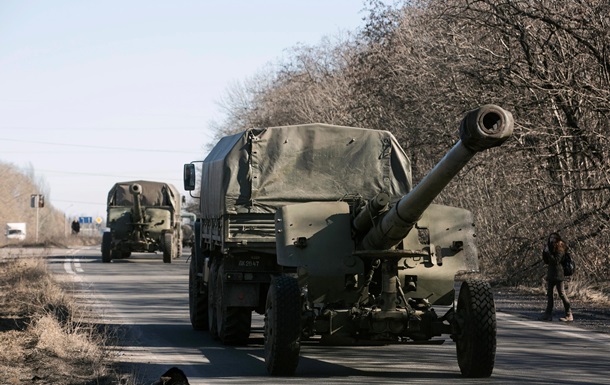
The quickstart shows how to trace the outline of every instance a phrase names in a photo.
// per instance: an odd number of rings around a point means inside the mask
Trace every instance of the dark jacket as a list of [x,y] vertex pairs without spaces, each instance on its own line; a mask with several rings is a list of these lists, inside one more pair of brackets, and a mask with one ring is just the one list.
[[568,250],[564,253],[551,252],[547,246],[543,251],[543,259],[544,263],[548,265],[547,274],[547,281],[563,281],[565,278],[562,263],[564,259],[569,252]]

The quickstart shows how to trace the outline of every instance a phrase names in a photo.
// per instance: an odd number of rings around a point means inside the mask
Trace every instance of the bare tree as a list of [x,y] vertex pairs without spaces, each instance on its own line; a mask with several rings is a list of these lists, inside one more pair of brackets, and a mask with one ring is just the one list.
[[[225,133],[227,129],[304,123],[313,121],[391,130],[397,136],[412,157],[414,180],[420,179],[456,141],[456,127],[467,110],[486,103],[500,104],[513,112],[517,125],[514,138],[501,148],[477,155],[477,161],[463,171],[440,198],[441,202],[469,207],[477,217],[483,268],[506,278],[509,271],[521,271],[539,261],[540,246],[548,232],[559,230],[572,241],[582,278],[604,279],[610,272],[604,257],[608,254],[610,189],[609,171],[610,57],[610,3],[604,0],[578,0],[567,2],[546,0],[411,0],[389,6],[378,0],[370,0],[364,28],[346,41],[324,40],[319,46],[296,46],[287,59],[259,77],[234,89],[226,101],[228,120],[219,127]],[[516,279],[532,279],[543,270],[532,269],[517,275]]]

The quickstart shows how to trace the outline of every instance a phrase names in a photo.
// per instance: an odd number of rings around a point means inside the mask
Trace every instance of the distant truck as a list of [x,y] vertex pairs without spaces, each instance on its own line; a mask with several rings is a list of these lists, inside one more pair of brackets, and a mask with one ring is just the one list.
[[160,182],[140,180],[116,183],[109,192],[107,202],[107,226],[110,230],[103,234],[101,250],[103,263],[108,263],[113,259],[128,258],[132,252],[148,252],[163,251],[163,262],[168,263],[182,255],[182,237],[180,213],[181,196],[176,188],[171,184]]
[[182,229],[182,243],[184,247],[192,247],[194,243],[194,227],[196,219],[196,215],[192,213],[183,211],[181,215]]
[[6,238],[10,240],[17,240],[22,241],[26,239],[26,223],[6,223]]

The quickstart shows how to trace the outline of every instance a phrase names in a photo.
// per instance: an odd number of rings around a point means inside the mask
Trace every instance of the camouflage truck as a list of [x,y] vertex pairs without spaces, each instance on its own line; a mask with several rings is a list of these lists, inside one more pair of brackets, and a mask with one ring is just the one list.
[[[413,350],[418,343],[444,343],[443,334],[455,341],[458,362],[462,375],[469,377],[489,377],[495,363],[496,333],[495,305],[489,284],[482,280],[470,279],[462,282],[456,299],[456,274],[479,270],[473,215],[465,209],[433,204],[433,200],[478,151],[500,145],[513,133],[512,115],[499,107],[488,104],[467,114],[460,125],[460,140],[417,186],[412,186],[410,161],[392,134],[386,131],[318,124],[253,129],[221,139],[203,162],[201,177],[201,221],[197,232],[189,282],[191,324],[197,328],[206,328],[226,341],[243,343],[249,329],[252,310],[264,315],[265,363],[271,375],[292,375],[297,368],[301,342],[318,335],[322,343],[347,345],[402,344]],[[195,186],[195,165],[185,165],[185,190],[193,190]]]
[[182,249],[180,209],[181,198],[177,189],[172,185],[168,183],[140,180],[138,181],[120,182],[115,184],[108,193],[107,206],[107,226],[110,230],[103,233],[101,249],[103,262],[107,263],[114,259],[128,258],[132,252],[152,252],[161,251],[163,256],[163,262],[171,263],[173,259],[181,256]]

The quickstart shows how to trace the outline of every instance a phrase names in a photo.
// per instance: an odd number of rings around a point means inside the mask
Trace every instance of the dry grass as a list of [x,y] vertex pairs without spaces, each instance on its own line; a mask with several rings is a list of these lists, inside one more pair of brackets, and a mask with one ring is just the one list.
[[[571,299],[596,305],[606,307],[610,307],[610,282],[604,283],[595,283],[595,284],[572,279],[565,282],[567,295]],[[516,286],[515,289],[524,293],[535,294],[539,295],[543,298],[546,294],[546,288],[543,282],[541,285],[536,287],[521,285]]]
[[107,333],[84,321],[86,313],[52,278],[47,269],[46,262],[43,258],[18,256],[20,257],[0,262],[0,338],[2,345],[0,352],[0,384],[30,384],[34,382],[38,384],[125,384],[129,382],[119,380],[113,372],[104,347],[108,341]]

